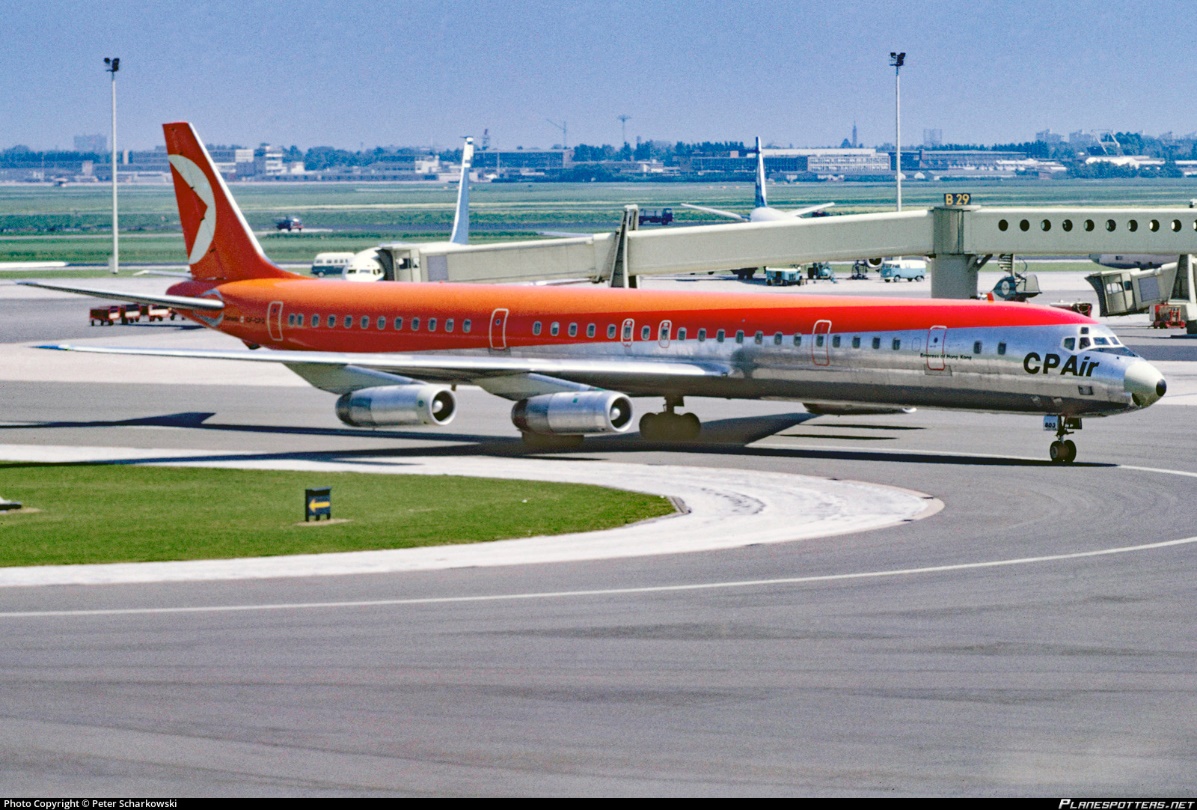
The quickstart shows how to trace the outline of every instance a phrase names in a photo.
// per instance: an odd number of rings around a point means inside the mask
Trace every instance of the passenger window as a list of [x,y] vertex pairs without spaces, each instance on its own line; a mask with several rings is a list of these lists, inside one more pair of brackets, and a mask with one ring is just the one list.
[[464,334],[469,334],[471,330],[471,319],[464,319],[462,326],[462,330]]
[[742,345],[744,338],[744,330],[737,330],[735,337],[735,342]]
[[450,333],[454,331],[454,319],[446,319],[445,326],[445,331]]
[[616,339],[617,332],[617,328],[615,324],[609,324],[607,330],[607,335],[608,339],[612,340]]
[[852,348],[860,348],[861,340],[859,336],[854,336],[852,340]]
[[998,355],[1005,355],[1006,353],[1007,346],[1005,342],[999,342],[997,351]]
[[368,329],[370,325],[370,320],[369,316],[361,316],[360,321],[360,328],[364,329]]
[[294,314],[288,314],[287,321],[287,326],[295,326],[295,318]]
[[876,350],[880,349],[881,343],[881,337],[873,337],[872,342],[872,348]]
[[435,332],[437,327],[437,318],[431,318],[428,320],[428,324],[427,328],[429,332]]
[[318,328],[320,324],[321,316],[318,314],[313,314],[310,318],[310,323],[312,328]]
[[331,328],[335,327],[336,323],[336,316],[331,314],[327,316],[327,327]]
[[820,334],[815,336],[816,343],[816,347],[823,347],[825,344],[825,334]]
[[596,325],[592,323],[587,326],[587,338],[592,339],[596,337]]
[[795,334],[793,340],[793,345],[796,347],[800,347],[802,344],[802,334]]
[[532,333],[534,336],[538,336],[541,334],[542,326],[541,322],[537,321],[533,323],[532,329]]
[[646,325],[642,327],[641,335],[641,339],[644,341],[650,340],[651,332],[650,326]]
[[720,343],[724,342],[726,333],[724,329],[719,329],[716,334],[716,341]]
[[699,342],[705,342],[707,335],[707,330],[704,328],[700,328],[697,334],[697,338]]
[[757,331],[754,336],[754,342],[758,345],[763,344],[763,338],[764,336],[762,331]]
[[384,331],[386,327],[386,320],[385,316],[379,316],[377,319],[377,329],[380,331]]
[[556,337],[559,333],[559,322],[552,322],[550,326],[550,335]]
[[783,339],[783,334],[780,332],[776,332],[773,339],[774,345],[781,346]]
[[411,331],[419,331],[420,325],[420,317],[413,317],[411,320]]
[[395,331],[401,331],[403,328],[404,318],[401,316],[394,318],[393,327]]
[[841,335],[835,335],[832,339],[832,347],[839,348],[841,344]]
[[896,351],[900,350],[901,346],[901,340],[898,338],[894,338],[892,341],[892,350]]
[[1075,348],[1076,343],[1076,339],[1072,337],[1064,338],[1063,345],[1066,350],[1073,351]]
[[578,330],[576,323],[571,323],[568,330],[569,337],[576,337]]
[[973,345],[973,355],[980,355],[982,352],[982,341],[975,341]]
[[630,343],[633,338],[633,322],[630,318],[624,321],[623,328],[623,341]]
[[347,315],[343,317],[343,326],[346,328],[352,328],[353,322],[353,316]]

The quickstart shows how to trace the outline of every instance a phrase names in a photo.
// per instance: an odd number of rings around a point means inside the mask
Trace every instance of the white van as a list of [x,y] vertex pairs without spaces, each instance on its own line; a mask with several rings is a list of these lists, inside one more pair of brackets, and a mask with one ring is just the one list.
[[317,254],[311,266],[311,275],[321,277],[339,277],[349,265],[355,254],[347,252],[328,252]]
[[922,281],[926,275],[926,261],[921,259],[887,259],[881,264],[880,276],[884,281],[889,282],[903,279],[911,281]]

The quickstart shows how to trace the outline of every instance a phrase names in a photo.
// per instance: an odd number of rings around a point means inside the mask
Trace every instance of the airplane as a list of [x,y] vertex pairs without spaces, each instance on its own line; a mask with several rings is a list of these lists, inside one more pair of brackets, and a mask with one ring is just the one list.
[[1115,415],[1147,408],[1167,392],[1164,375],[1121,343],[1110,329],[1077,313],[1027,304],[983,301],[681,292],[642,289],[542,287],[475,284],[389,284],[370,289],[285,272],[267,259],[190,123],[168,123],[164,131],[192,278],[172,285],[164,295],[141,295],[33,281],[22,283],[69,292],[172,306],[190,319],[244,341],[247,350],[206,350],[46,345],[41,348],[108,354],[143,355],[282,363],[316,387],[337,395],[334,411],[344,424],[361,427],[449,424],[458,409],[453,386],[470,383],[513,402],[511,421],[532,447],[576,445],[585,435],[627,433],[633,425],[632,396],[664,398],[664,411],[644,414],[638,423],[642,439],[665,441],[695,439],[702,428],[695,413],[678,413],[688,396],[797,401],[816,414],[894,413],[912,407],[1044,415],[1044,428],[1056,432],[1049,458],[1062,464],[1076,460],[1076,444],[1064,437],[1083,427],[1083,417]]
[[834,203],[825,203],[793,210],[784,210],[771,207],[767,202],[764,158],[759,136],[755,140],[757,162],[755,184],[754,208],[747,216],[730,211],[691,204],[682,204],[682,207],[713,214],[733,220],[745,222],[764,222],[785,220],[819,212],[834,206]]
[[1148,254],[1089,254],[1088,258],[1096,264],[1116,269],[1153,269],[1158,268],[1167,263],[1176,261],[1176,257],[1171,256]]
[[[341,272],[341,278],[348,281],[365,282],[388,280],[395,280],[396,268],[392,267],[391,253],[374,248],[369,248],[355,254]],[[474,149],[472,137],[466,137],[463,145],[461,170],[455,214],[449,242],[453,244],[464,245],[469,244],[469,177]],[[439,243],[424,243],[419,246],[434,245]]]

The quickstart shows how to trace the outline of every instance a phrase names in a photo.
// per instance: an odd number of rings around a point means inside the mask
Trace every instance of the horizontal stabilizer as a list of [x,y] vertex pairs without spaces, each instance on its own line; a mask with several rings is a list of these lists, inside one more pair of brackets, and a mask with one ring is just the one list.
[[114,300],[167,306],[190,310],[219,311],[224,309],[224,302],[215,298],[182,296],[165,294],[151,295],[122,291],[102,290],[51,283],[31,281],[18,281],[20,285],[42,288],[56,291]]

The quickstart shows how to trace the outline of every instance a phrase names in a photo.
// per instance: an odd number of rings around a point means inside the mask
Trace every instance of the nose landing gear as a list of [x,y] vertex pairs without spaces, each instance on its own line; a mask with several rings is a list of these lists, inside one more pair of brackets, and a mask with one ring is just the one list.
[[1072,463],[1077,458],[1077,448],[1074,441],[1063,438],[1082,428],[1081,418],[1060,415],[1044,416],[1044,427],[1048,430],[1054,430],[1056,434],[1056,440],[1051,443],[1049,451],[1050,458],[1053,463]]
[[658,413],[645,413],[639,423],[639,431],[643,439],[650,441],[689,441],[697,438],[701,431],[701,422],[694,413],[675,414],[675,408],[684,405],[683,397],[668,396],[665,403],[666,411]]

